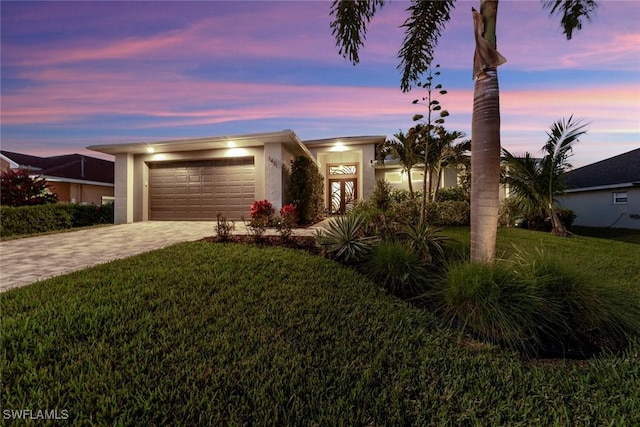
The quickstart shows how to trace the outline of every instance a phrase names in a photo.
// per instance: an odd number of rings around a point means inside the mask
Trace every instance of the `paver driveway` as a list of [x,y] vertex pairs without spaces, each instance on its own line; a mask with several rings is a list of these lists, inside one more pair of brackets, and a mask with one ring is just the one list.
[[91,266],[153,250],[184,241],[192,241],[214,235],[214,222],[193,222],[142,222],[86,229],[63,233],[5,241],[0,243],[0,292],[12,288],[29,284],[47,278],[79,270]]

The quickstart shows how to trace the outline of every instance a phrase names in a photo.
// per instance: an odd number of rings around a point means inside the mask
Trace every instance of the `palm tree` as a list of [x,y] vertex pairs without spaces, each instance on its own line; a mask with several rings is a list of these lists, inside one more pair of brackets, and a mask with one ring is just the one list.
[[[471,141],[467,139],[456,143],[456,141],[466,136],[465,133],[458,131],[447,131],[442,127],[438,127],[437,132],[438,136],[434,145],[437,149],[437,154],[432,157],[432,164],[431,168],[436,176],[435,182],[440,183],[442,178],[442,174],[447,167],[453,167],[467,164],[468,158],[466,153],[471,149]],[[437,200],[438,193],[440,186],[436,185],[432,192],[431,184],[430,183],[429,196],[432,201]]]
[[[471,259],[475,261],[493,262],[495,258],[495,244],[499,203],[500,138],[499,94],[497,68],[505,60],[496,50],[496,21],[498,6],[498,0],[480,0],[480,12],[472,11],[476,38],[476,50],[474,60],[474,73],[475,83],[472,125],[472,154]],[[433,58],[433,53],[442,31],[450,18],[450,11],[454,6],[455,0],[428,1],[412,0],[407,11],[409,15],[402,26],[405,30],[405,37],[399,52],[400,63],[398,67],[402,72],[400,88],[406,92],[419,81],[420,77],[428,68]],[[385,0],[334,0],[331,7],[331,14],[334,18],[331,27],[340,54],[356,65],[359,61],[359,48],[363,46],[368,24],[375,14],[384,4]],[[589,20],[597,5],[596,0],[542,0],[543,7],[550,10],[550,15],[559,15],[566,39],[571,39],[573,30],[581,28],[583,19]]]
[[387,156],[391,156],[398,160],[403,170],[407,174],[408,179],[410,198],[414,199],[414,192],[412,184],[411,173],[412,168],[422,160],[420,147],[417,141],[415,133],[410,131],[406,136],[401,130],[393,135],[396,140],[387,140],[377,148],[377,160],[383,164]]
[[573,121],[573,115],[567,121],[563,120],[556,121],[551,127],[551,132],[547,133],[548,139],[542,150],[546,153],[542,159],[534,159],[529,152],[521,157],[516,157],[505,149],[502,150],[506,166],[506,175],[504,181],[515,194],[523,211],[533,213],[544,212],[551,220],[553,234],[565,237],[570,234],[559,219],[555,207],[555,199],[564,193],[565,188],[561,178],[566,171],[571,167],[568,160],[573,144],[578,141],[578,137],[586,133],[586,124],[582,124],[581,121]]

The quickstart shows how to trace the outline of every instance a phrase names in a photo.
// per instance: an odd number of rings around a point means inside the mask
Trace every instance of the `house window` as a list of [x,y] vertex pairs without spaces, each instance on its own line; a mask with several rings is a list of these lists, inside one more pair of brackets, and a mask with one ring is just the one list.
[[628,199],[627,192],[625,191],[623,192],[614,192],[613,195],[613,204],[626,204],[628,203]]
[[403,180],[402,179],[402,172],[396,172],[385,172],[385,181],[389,182],[391,184],[401,184]]
[[424,172],[420,171],[412,171],[411,174],[411,180],[414,182],[422,182],[423,180]]
[[353,175],[357,173],[357,166],[355,165],[339,165],[337,166],[330,166],[329,169],[329,174],[332,175]]

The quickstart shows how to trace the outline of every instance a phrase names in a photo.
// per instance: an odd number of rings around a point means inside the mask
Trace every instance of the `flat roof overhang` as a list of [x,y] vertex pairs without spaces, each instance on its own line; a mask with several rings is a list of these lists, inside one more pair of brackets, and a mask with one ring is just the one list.
[[145,142],[117,144],[97,145],[88,146],[87,149],[94,151],[112,155],[121,154],[138,154],[178,152],[233,148],[243,148],[261,146],[271,143],[281,143],[285,145],[296,155],[305,155],[313,159],[313,157],[307,148],[292,130],[282,130],[284,131],[236,135],[230,135],[190,139],[185,139]]

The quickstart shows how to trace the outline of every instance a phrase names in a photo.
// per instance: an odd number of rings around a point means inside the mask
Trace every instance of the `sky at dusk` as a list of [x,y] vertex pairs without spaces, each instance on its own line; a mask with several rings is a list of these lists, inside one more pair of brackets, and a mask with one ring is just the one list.
[[[3,150],[43,156],[77,153],[106,157],[85,149],[88,145],[139,142],[265,132],[292,129],[302,140],[343,136],[388,135],[411,128],[413,114],[425,114],[425,108],[411,101],[424,95],[419,87],[405,94],[400,89],[397,53],[404,35],[400,25],[405,21],[408,1],[391,1],[381,9],[370,24],[360,64],[355,67],[339,55],[330,28],[330,1],[138,2],[1,2],[1,145]],[[640,147],[640,1],[601,0],[595,16],[568,42],[561,32],[558,17],[550,17],[539,1],[501,0],[498,15],[498,49],[509,61],[499,68],[503,147],[514,153],[539,153],[552,122],[571,115],[589,122],[588,132],[574,147],[573,166],[580,166]],[[471,68],[474,48],[471,7],[479,8],[479,1],[458,1],[437,48],[434,63],[441,64],[438,80],[449,93],[439,100],[449,112],[445,127],[470,134],[473,91]]]

